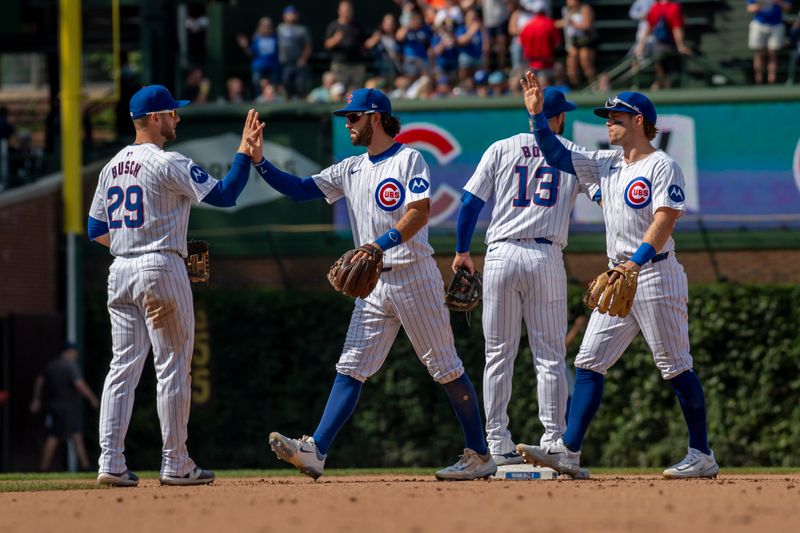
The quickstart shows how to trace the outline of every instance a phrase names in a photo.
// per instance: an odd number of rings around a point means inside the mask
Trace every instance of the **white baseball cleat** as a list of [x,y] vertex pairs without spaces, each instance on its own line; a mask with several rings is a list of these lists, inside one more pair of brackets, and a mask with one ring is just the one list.
[[526,462],[536,465],[553,469],[562,474],[565,474],[577,479],[589,479],[589,471],[580,467],[580,451],[576,452],[571,451],[564,446],[563,442],[560,438],[556,443],[544,447],[540,446],[520,444],[517,445],[517,451],[522,455]]
[[490,453],[482,455],[469,448],[465,448],[463,453],[455,464],[441,470],[437,471],[435,475],[437,480],[448,481],[462,481],[488,478],[496,473],[497,467]]
[[683,460],[663,471],[663,476],[670,479],[689,478],[715,478],[719,472],[719,467],[711,450],[711,455],[707,455],[696,449],[692,448],[688,448],[688,454]]
[[524,464],[525,462],[524,458],[515,450],[504,454],[492,454],[492,458],[497,466],[504,466],[509,465]]
[[97,481],[97,485],[104,485],[116,487],[133,487],[138,486],[139,480],[138,476],[127,469],[126,471],[119,474],[109,473],[103,472],[98,474]]
[[272,432],[269,436],[269,442],[271,449],[275,452],[279,459],[283,460],[295,466],[299,471],[315,480],[323,475],[324,465],[327,456],[320,454],[313,437],[305,436],[299,439],[294,439],[286,437],[276,432]]

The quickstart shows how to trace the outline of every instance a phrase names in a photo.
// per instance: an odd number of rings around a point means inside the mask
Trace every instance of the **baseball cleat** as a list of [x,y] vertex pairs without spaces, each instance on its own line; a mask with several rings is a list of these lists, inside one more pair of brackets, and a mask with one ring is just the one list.
[[515,450],[504,454],[492,454],[492,458],[497,466],[504,466],[509,465],[524,464],[525,462],[524,458]]
[[209,470],[205,470],[199,467],[195,466],[195,468],[187,474],[183,476],[159,475],[159,481],[161,485],[178,485],[182,486],[187,485],[193,485],[210,484],[215,480],[215,476],[213,472]]
[[286,437],[276,432],[272,432],[269,436],[269,443],[271,448],[276,454],[278,458],[295,466],[299,471],[315,480],[323,475],[324,465],[327,456],[320,454],[313,437],[305,436],[299,439],[294,439]]
[[485,479],[494,475],[497,470],[497,466],[493,460],[490,452],[482,455],[469,448],[465,448],[463,453],[455,464],[451,466],[438,471],[435,474],[437,480],[446,481],[460,481],[481,479]]
[[127,469],[126,471],[119,474],[107,473],[99,473],[96,484],[117,487],[133,487],[138,486],[139,480],[138,476]]
[[589,471],[580,467],[580,451],[576,452],[572,452],[564,446],[563,442],[560,438],[555,444],[551,444],[545,447],[521,444],[516,445],[517,451],[522,455],[526,462],[536,465],[553,469],[562,474],[568,475],[576,479],[589,479]]
[[707,455],[694,448],[688,448],[688,454],[682,461],[664,470],[663,475],[665,478],[672,479],[697,478],[715,478],[719,472],[719,467],[711,450],[711,454]]

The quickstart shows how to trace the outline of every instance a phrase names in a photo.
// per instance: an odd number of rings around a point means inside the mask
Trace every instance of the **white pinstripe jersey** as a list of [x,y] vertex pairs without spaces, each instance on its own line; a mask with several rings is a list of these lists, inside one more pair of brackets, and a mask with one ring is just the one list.
[[[541,154],[533,134],[523,133],[494,143],[487,149],[474,173],[463,189],[486,202],[494,195],[495,199],[491,220],[486,233],[486,242],[491,243],[503,239],[518,239],[547,238],[562,248],[566,246],[570,216],[578,192],[587,192],[587,188],[580,184],[575,176],[548,166]],[[567,139],[557,137],[570,150],[581,149]],[[598,185],[592,184],[588,189],[593,193]]]
[[174,251],[185,257],[189,216],[191,204],[201,202],[218,181],[190,159],[176,152],[165,152],[152,143],[129,145],[119,152],[101,171],[89,216],[107,223],[110,236],[110,253],[115,256],[126,256],[158,251]]
[[[344,196],[347,202],[355,246],[373,242],[395,225],[405,213],[405,207],[409,204],[430,197],[430,176],[428,167],[422,156],[417,150],[398,143],[384,153],[372,159],[368,153],[348,158],[325,169],[312,177],[330,205]],[[384,257],[384,265],[388,267],[407,264],[432,254],[433,250],[428,241],[428,226],[426,225],[408,241],[389,250]]]
[[[604,218],[606,226],[607,254],[611,260],[619,262],[627,261],[640,245],[646,231],[653,221],[655,211],[661,207],[668,207],[683,212],[685,208],[685,186],[683,174],[675,160],[659,149],[644,159],[628,164],[624,163],[623,152],[615,150],[572,152],[573,165],[580,179],[599,181],[602,189]],[[674,251],[674,240],[670,237],[658,253]]]

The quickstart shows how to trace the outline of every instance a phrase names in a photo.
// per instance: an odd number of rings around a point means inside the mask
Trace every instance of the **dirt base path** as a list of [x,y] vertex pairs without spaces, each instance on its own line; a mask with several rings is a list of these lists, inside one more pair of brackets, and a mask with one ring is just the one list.
[[800,531],[800,475],[724,475],[715,480],[666,481],[656,476],[600,476],[592,480],[437,482],[431,477],[389,475],[322,478],[318,483],[301,476],[282,478],[219,479],[211,486],[186,488],[160,487],[155,480],[144,480],[139,488],[128,489],[52,491],[0,494],[0,532],[100,532],[125,533],[131,531],[207,532],[238,531],[277,532],[289,531],[338,532],[375,531],[412,533],[458,531],[583,531],[602,532],[643,531],[647,533],[686,531],[719,532],[754,531]]

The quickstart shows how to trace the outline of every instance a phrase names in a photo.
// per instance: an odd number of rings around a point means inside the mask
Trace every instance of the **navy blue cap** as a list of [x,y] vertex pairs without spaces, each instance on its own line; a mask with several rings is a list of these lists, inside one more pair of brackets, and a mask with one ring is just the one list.
[[370,88],[371,89],[359,89],[353,92],[348,100],[347,106],[334,112],[334,115],[341,116],[354,112],[364,112],[369,111],[381,113],[392,114],[392,109],[390,100],[384,93],[379,90]]
[[149,113],[164,111],[168,111],[189,105],[190,100],[175,100],[169,90],[165,87],[161,85],[150,85],[142,88],[131,97],[130,104],[130,115],[132,119],[137,119],[145,116]]
[[575,110],[578,107],[573,102],[566,100],[564,93],[553,87],[546,87],[543,92],[544,96],[543,111],[547,119],[553,118],[557,116],[561,113]]
[[641,93],[629,91],[620,93],[617,95],[608,99],[604,107],[599,107],[594,109],[594,113],[598,116],[604,118],[608,118],[610,111],[624,112],[642,116],[651,123],[655,124],[657,120],[657,115],[655,107],[647,96]]
[[297,10],[295,6],[293,5],[288,5],[282,10],[282,14],[293,13],[297,13]]
[[77,350],[78,346],[77,343],[70,341],[65,341],[63,345],[62,351],[75,350]]

